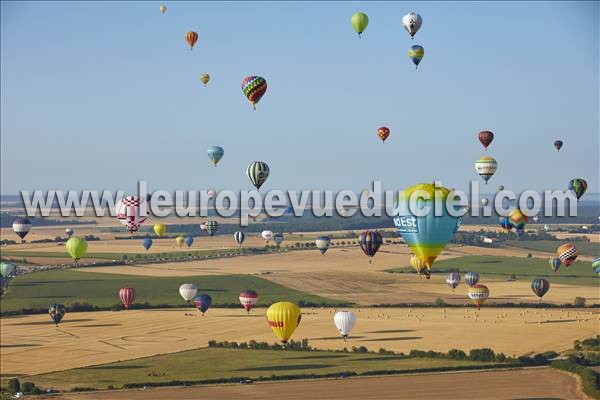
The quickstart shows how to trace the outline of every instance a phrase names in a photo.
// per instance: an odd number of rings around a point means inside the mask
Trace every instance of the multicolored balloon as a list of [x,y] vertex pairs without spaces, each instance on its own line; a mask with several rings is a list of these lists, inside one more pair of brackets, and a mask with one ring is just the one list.
[[420,28],[422,24],[422,19],[420,15],[416,13],[412,12],[402,17],[402,24],[405,30],[408,32],[413,40],[415,35]]
[[575,193],[578,200],[581,198],[587,189],[588,186],[586,181],[584,179],[578,178],[574,178],[569,182],[568,189],[573,191]]
[[315,242],[316,246],[320,251],[323,256],[327,251],[330,246],[331,240],[331,238],[327,236],[321,236],[317,238]]
[[568,268],[576,259],[578,255],[578,251],[574,244],[570,243],[569,243],[558,246],[556,254],[564,265]]
[[[436,192],[440,192],[441,200],[445,201],[451,191],[447,188],[441,187],[436,187],[432,184],[417,184],[398,193],[398,207],[394,207],[399,212],[392,218],[399,233],[417,256],[424,261],[427,270],[431,270],[432,263],[442,251],[458,229],[460,218],[450,215],[446,207],[442,207],[441,216],[436,216],[433,211]],[[409,203],[411,197],[415,192],[424,194],[429,196],[429,200],[419,197],[416,203],[418,209],[428,206],[433,210],[423,217],[412,214]]]
[[167,229],[166,225],[162,224],[155,224],[153,227],[154,232],[155,232],[158,237],[164,236],[166,233]]
[[422,46],[418,45],[412,45],[408,52],[409,59],[410,58],[415,65],[417,70],[419,64],[424,56],[424,49]]
[[494,136],[493,132],[489,131],[481,131],[478,135],[479,140],[486,150],[493,140]]
[[504,217],[500,217],[499,220],[500,225],[507,233],[511,231],[513,228],[513,226],[510,220],[510,217],[506,216]]
[[88,245],[87,242],[84,238],[73,236],[66,243],[66,247],[67,251],[71,257],[75,260],[76,264],[78,264],[78,261],[86,255]]
[[464,279],[466,284],[471,287],[475,286],[479,281],[480,277],[478,273],[476,272],[467,272],[469,273],[465,274]]
[[380,127],[378,130],[377,134],[378,136],[382,141],[383,143],[389,137],[390,133],[390,132],[389,128],[385,127]]
[[554,141],[554,147],[555,147],[557,151],[561,151],[560,150],[563,146],[563,141],[561,140],[558,140]]
[[207,153],[210,160],[214,164],[215,168],[217,164],[223,156],[224,154],[224,150],[222,147],[218,146],[212,146],[207,149]]
[[124,309],[128,309],[134,304],[135,298],[135,289],[130,287],[124,287],[126,288],[121,288],[119,291],[119,297],[123,306],[126,308]]
[[57,327],[60,322],[63,318],[66,313],[66,309],[64,305],[62,304],[52,304],[49,308],[49,314],[51,318]]
[[345,342],[353,328],[356,322],[356,318],[355,314],[351,311],[338,311],[334,316],[333,321],[334,319],[334,324],[339,332],[342,336]]
[[600,275],[600,257],[596,257],[592,262],[592,267],[597,274]]
[[271,305],[266,312],[268,324],[280,341],[284,344],[289,340],[301,321],[301,310],[296,304],[289,302],[278,302]]
[[488,299],[489,295],[489,289],[484,285],[480,284],[476,284],[468,289],[468,296],[473,302],[477,307],[477,309],[480,309],[480,306]]
[[383,239],[381,234],[377,231],[369,231],[362,232],[359,238],[359,243],[361,248],[364,253],[369,259],[369,263],[372,263],[372,258],[377,252],[380,247],[383,243]]
[[249,313],[252,308],[254,308],[257,303],[258,299],[258,295],[256,291],[247,289],[242,292],[241,292],[239,296],[239,300],[241,304],[246,310]]
[[206,73],[202,73],[204,74],[201,74],[200,81],[205,85],[203,86],[207,86],[207,85],[210,80],[210,75]]
[[150,249],[153,243],[152,239],[148,237],[146,237],[143,241],[143,246],[147,252]]
[[534,278],[531,284],[532,291],[540,298],[540,303],[542,299],[542,298],[550,288],[550,284],[548,280],[540,278]]
[[523,230],[525,226],[528,221],[528,217],[518,208],[511,212],[509,216],[510,222],[515,229],[519,231],[519,230]]
[[353,29],[358,33],[359,39],[368,25],[369,19],[367,15],[361,12],[356,12],[351,18],[351,22]]
[[240,246],[242,245],[246,237],[245,233],[241,231],[236,231],[233,236],[236,243]]
[[446,280],[446,283],[454,290],[460,284],[461,278],[460,273],[456,272],[451,272],[448,276]]
[[138,230],[142,223],[146,221],[148,213],[147,205],[146,201],[135,196],[131,195],[118,201],[116,205],[117,214],[117,218],[128,230],[132,234]]
[[30,231],[32,226],[32,224],[30,220],[26,218],[18,218],[13,221],[12,227],[14,232],[22,239],[24,239]]
[[201,294],[194,299],[194,304],[196,308],[200,311],[203,316],[205,312],[206,312],[212,303],[212,299],[209,295],[205,294]]
[[185,284],[182,284],[179,288],[179,292],[181,296],[185,301],[189,303],[192,299],[194,299],[198,291],[198,287],[194,284],[189,283]]
[[548,260],[550,267],[553,271],[554,272],[556,272],[559,268],[561,264],[561,261],[559,257],[553,257]]
[[267,89],[267,84],[266,80],[262,77],[258,76],[248,76],[242,81],[241,86],[243,92],[246,97],[251,104],[254,110],[256,110],[256,105],[264,95]]
[[217,222],[217,221],[212,220],[208,220],[205,224],[206,230],[209,236],[211,236],[211,237],[215,235],[218,229],[219,225]]
[[188,31],[185,36],[186,41],[188,44],[190,48],[191,51],[198,39],[198,35],[196,32],[192,31]]
[[254,161],[248,166],[246,170],[246,174],[250,180],[253,185],[254,185],[258,191],[261,187],[269,176],[270,172],[269,168],[267,164],[261,161]]
[[477,160],[475,164],[475,168],[477,172],[484,180],[487,185],[488,180],[493,176],[497,169],[497,163],[495,159],[491,157],[485,156]]

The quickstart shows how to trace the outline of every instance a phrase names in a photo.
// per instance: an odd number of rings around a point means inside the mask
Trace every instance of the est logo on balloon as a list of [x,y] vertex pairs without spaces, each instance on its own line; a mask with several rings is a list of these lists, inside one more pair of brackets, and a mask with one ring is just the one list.
[[393,219],[394,223],[400,233],[418,233],[418,229],[417,222],[416,218],[411,216],[398,216]]

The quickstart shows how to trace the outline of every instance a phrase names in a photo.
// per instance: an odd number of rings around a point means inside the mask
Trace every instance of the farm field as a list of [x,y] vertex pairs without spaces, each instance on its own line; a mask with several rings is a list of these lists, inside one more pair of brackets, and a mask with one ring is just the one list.
[[[266,324],[263,309],[255,309],[248,315],[241,309],[210,309],[203,318],[192,308],[68,313],[57,329],[46,314],[3,318],[0,330],[3,345],[0,349],[0,366],[3,376],[40,374],[55,371],[115,362],[192,349],[206,346],[209,340],[247,341],[252,340],[274,343],[274,336]],[[342,340],[332,322],[335,309],[304,307],[301,323],[294,334],[294,340],[309,339],[311,346],[321,349],[340,349],[353,346],[364,346],[372,350],[383,348],[406,353],[413,349],[447,351],[453,348],[466,350],[491,346],[495,351],[514,356],[550,350],[558,351],[570,349],[574,340],[588,338],[597,334],[600,318],[600,313],[593,309],[547,309],[483,308],[479,311],[473,308],[358,308],[354,310],[358,321],[347,343]]]

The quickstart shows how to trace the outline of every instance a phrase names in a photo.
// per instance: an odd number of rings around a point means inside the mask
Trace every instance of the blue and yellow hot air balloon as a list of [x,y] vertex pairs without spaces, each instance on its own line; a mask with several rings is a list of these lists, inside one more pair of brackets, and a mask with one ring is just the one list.
[[548,262],[553,272],[556,272],[558,270],[562,263],[559,257],[554,257],[550,259],[549,258]]
[[415,65],[417,70],[419,64],[424,56],[424,49],[422,46],[418,45],[414,45],[412,46],[411,46],[408,52],[409,57]]
[[597,274],[600,275],[600,257],[596,257],[592,262],[592,267]]
[[[436,188],[433,184],[417,184],[398,193],[397,215],[393,219],[398,231],[418,258],[423,260],[428,270],[455,233],[461,218],[450,215],[445,206],[441,207],[441,216],[435,216],[434,207],[436,191],[444,204],[451,190],[441,187]],[[426,216],[417,216],[412,213],[409,206],[410,197],[414,195],[418,210],[429,205],[430,211]],[[428,195],[429,199],[415,197],[419,195]]]
[[214,164],[215,168],[217,164],[224,154],[224,150],[222,147],[218,146],[212,146],[207,149],[207,153],[210,160]]

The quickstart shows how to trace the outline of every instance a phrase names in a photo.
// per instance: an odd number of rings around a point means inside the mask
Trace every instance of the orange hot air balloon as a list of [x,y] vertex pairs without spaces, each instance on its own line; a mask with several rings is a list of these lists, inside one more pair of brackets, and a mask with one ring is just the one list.
[[193,47],[194,46],[198,39],[198,35],[197,33],[193,31],[190,31],[186,33],[185,38],[190,48],[191,51]]
[[385,127],[381,127],[378,129],[378,133],[377,133],[380,139],[384,142],[389,137],[390,133],[390,132],[389,128]]
[[578,251],[576,247],[572,243],[568,243],[558,247],[556,253],[561,262],[566,266],[564,267],[569,267],[576,259],[578,255]]

